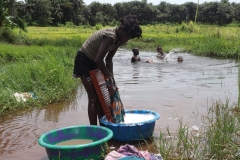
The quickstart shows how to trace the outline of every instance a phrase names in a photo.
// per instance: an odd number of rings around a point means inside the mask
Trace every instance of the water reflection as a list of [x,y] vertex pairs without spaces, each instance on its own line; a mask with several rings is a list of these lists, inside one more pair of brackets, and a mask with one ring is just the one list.
[[[54,104],[52,104],[46,107],[44,111],[44,116],[43,120],[44,122],[48,122],[51,121],[55,123],[58,122],[62,115],[63,114],[64,114],[71,110],[72,111],[77,111],[78,109],[78,100],[82,98],[82,97],[86,95],[86,93],[84,88],[81,84],[78,89],[78,93],[75,97],[75,98],[70,101],[66,101]],[[84,106],[81,108],[84,110],[86,110],[86,107]],[[42,110],[43,109],[39,110],[42,111]]]
[[46,122],[51,121],[55,123],[59,121],[60,114],[68,111],[70,106],[69,104],[71,103],[68,102],[66,103],[59,103],[51,105],[50,105],[46,108],[44,112],[44,116],[43,121]]
[[[140,70],[139,64],[140,65],[139,63],[135,63],[131,66],[133,66],[133,72],[132,77],[133,79],[138,79],[139,78]],[[139,80],[135,80],[137,81]],[[137,84],[137,83],[136,82],[136,84]]]

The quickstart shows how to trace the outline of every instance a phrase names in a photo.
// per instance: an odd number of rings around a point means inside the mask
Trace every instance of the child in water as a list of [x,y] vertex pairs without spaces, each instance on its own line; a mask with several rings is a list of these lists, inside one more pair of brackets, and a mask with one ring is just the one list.
[[162,51],[162,47],[160,46],[157,47],[157,51],[158,53],[157,58],[160,58],[162,60],[165,58],[166,54]]
[[177,61],[181,63],[182,61],[183,63],[183,57],[182,56],[178,56]]
[[[163,47],[159,46],[157,48],[158,55],[156,56],[157,58],[162,60],[163,61],[166,55],[162,50],[162,48]],[[148,63],[152,63],[155,61],[153,59],[149,59],[145,62]]]
[[132,51],[133,52],[133,56],[131,60],[132,63],[136,62],[141,61],[140,57],[139,56],[139,49],[137,48],[133,48]]

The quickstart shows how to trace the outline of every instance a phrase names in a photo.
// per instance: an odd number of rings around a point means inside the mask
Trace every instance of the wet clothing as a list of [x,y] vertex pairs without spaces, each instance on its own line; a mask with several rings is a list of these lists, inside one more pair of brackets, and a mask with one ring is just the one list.
[[132,63],[140,61],[140,57],[138,56],[135,57],[134,55],[131,60]]
[[159,58],[162,57],[164,58],[166,55],[166,53],[162,52],[163,53],[158,53],[157,57]]
[[73,74],[73,77],[78,78],[80,78],[83,74],[86,77],[90,77],[89,71],[97,69],[98,67],[94,61],[93,61],[82,52],[80,51],[78,51],[76,56],[75,58]]
[[117,30],[117,27],[113,28],[104,29],[97,31],[91,36],[86,40],[80,49],[77,53],[74,64],[73,77],[78,78],[82,76],[83,75],[87,77],[89,77],[90,76],[89,71],[97,69],[98,67],[95,62],[96,57],[98,53],[98,51],[101,45],[102,41],[104,37],[109,37],[113,38],[113,44],[109,46],[108,51],[114,50],[120,46],[121,46],[116,34]]
[[[123,104],[120,98],[120,95],[118,90],[117,89],[113,95],[110,95],[110,108],[111,106],[110,110],[112,114],[113,120],[114,118],[114,123],[117,123],[124,122],[124,118],[125,112]],[[106,84],[109,85],[110,85],[110,83],[108,79],[106,79]]]
[[134,156],[140,158],[144,158],[136,147],[132,145],[126,144],[121,146],[120,147],[118,150],[118,152],[124,155],[129,156]]
[[95,61],[95,59],[97,55],[99,49],[101,45],[102,41],[104,37],[109,37],[113,38],[113,43],[110,47],[109,45],[108,51],[110,51],[118,47],[119,47],[118,41],[116,33],[117,31],[117,27],[113,28],[104,29],[97,31],[85,41],[80,50],[81,51],[87,55],[92,61]]

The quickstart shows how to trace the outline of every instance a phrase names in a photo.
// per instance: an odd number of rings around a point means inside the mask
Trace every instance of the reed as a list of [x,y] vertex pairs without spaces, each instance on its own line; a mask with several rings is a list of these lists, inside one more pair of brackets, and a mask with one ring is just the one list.
[[234,104],[230,105],[227,99],[226,102],[216,101],[209,107],[207,106],[208,115],[202,117],[202,124],[199,129],[189,128],[187,124],[183,126],[182,119],[179,120],[179,126],[175,133],[170,133],[168,126],[165,131],[160,131],[159,137],[155,141],[155,146],[157,151],[161,153],[162,157],[167,160],[189,159],[194,160],[205,159],[203,160],[217,159],[215,160],[228,159],[240,159],[240,118],[239,120],[240,115],[239,108]]
[[205,56],[210,56],[226,58],[237,58],[239,53],[240,37],[239,31],[239,27],[224,27],[212,26],[197,24],[194,25],[194,31],[193,26],[191,22],[187,24],[183,22],[181,25],[168,25],[170,26],[163,25],[147,26],[143,27],[143,38],[139,40],[130,41],[130,48],[135,45],[141,49],[154,50],[159,45],[163,46],[164,50],[168,52],[173,49],[177,48],[181,50],[181,51],[185,51],[193,54]]
[[[137,47],[143,50],[154,50],[158,45],[163,46],[164,50],[168,52],[173,49],[177,48],[182,50],[188,52],[199,55],[220,57],[227,58],[234,58],[238,57],[240,41],[240,30],[237,24],[231,24],[228,26],[221,26],[221,27],[214,25],[193,24],[193,22],[187,23],[183,22],[180,24],[162,24],[150,25],[142,26],[143,32],[143,37],[140,39],[130,40],[124,48],[132,49],[133,47]],[[15,37],[15,39],[9,38],[5,41],[15,44],[37,45],[40,46],[50,45],[59,46],[71,46],[79,48],[84,41],[94,32],[98,29],[104,28],[99,26],[92,27],[90,26],[52,27],[28,27],[28,32],[26,33],[20,32],[16,29],[14,33],[20,36],[13,36],[11,32],[7,37]],[[105,26],[105,29],[110,26]]]
[[[0,62],[1,60],[0,88],[1,92],[0,97],[0,114],[7,113],[7,111],[16,109],[17,108],[33,106],[41,106],[59,101],[66,99],[69,99],[73,96],[79,82],[79,80],[72,78],[72,72],[74,57],[78,49],[71,47],[60,47],[46,46],[42,47],[36,46],[14,46],[7,44],[0,44]],[[17,92],[34,92],[38,98],[34,99],[30,99],[25,102],[17,102],[13,94]]]

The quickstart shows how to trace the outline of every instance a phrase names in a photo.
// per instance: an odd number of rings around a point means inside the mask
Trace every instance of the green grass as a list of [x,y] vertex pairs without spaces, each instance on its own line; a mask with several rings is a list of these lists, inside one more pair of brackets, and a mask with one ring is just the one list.
[[[236,25],[230,25],[226,27],[219,27],[214,25],[210,25],[194,24],[191,22],[187,24],[183,22],[180,26],[179,24],[163,25],[162,24],[142,26],[143,32],[143,37],[139,39],[130,40],[125,48],[130,49],[137,46],[140,50],[155,51],[157,46],[161,45],[166,53],[175,48],[178,48],[184,51],[199,55],[220,57],[227,58],[236,58],[240,51],[238,46],[240,46],[240,28]],[[27,33],[19,33],[23,37],[27,37],[23,43],[29,45],[38,45],[42,46],[46,45],[63,46],[73,46],[77,48],[80,47],[84,40],[97,30],[97,27],[88,27],[82,26],[76,27],[67,28],[69,27],[29,27]],[[18,30],[15,30],[15,33],[18,33]],[[103,28],[107,28],[107,26]]]
[[[75,54],[85,40],[101,26],[89,27],[83,26],[73,27],[28,27],[28,32],[26,33],[16,29],[12,32],[8,30],[0,29],[0,72],[0,87],[1,91],[0,98],[0,115],[4,114],[14,109],[32,106],[41,106],[61,100],[69,98],[76,90],[79,80],[73,79],[71,76]],[[162,24],[142,26],[143,32],[143,37],[139,39],[130,40],[124,48],[131,49],[137,46],[140,50],[151,51],[156,51],[157,46],[162,46],[164,51],[168,52],[173,49],[177,48],[181,51],[186,51],[197,55],[221,57],[226,58],[237,58],[240,51],[240,28],[235,25],[224,27],[205,25],[195,25],[191,22],[188,24],[183,23],[180,25],[162,25]],[[12,95],[16,92],[29,92],[32,91],[38,95],[38,100],[30,101],[26,103],[17,103]]]
[[[46,46],[42,47],[36,46],[15,46],[8,44],[0,44],[0,62],[1,66],[0,79],[0,88],[1,92],[0,97],[0,115],[12,110],[24,107],[37,106],[43,106],[47,104],[71,98],[75,94],[76,90],[79,80],[72,78],[72,71],[74,58],[77,51],[77,49],[72,47],[60,47]],[[20,103],[16,101],[13,94],[17,92],[34,92],[38,98],[33,100],[30,99],[29,101]]]
[[165,131],[161,131],[158,139],[154,140],[155,146],[156,151],[160,153],[165,160],[208,160],[234,160],[240,159],[240,110],[238,106],[234,104],[230,105],[227,99],[226,103],[220,102],[222,101],[217,101],[209,107],[207,107],[208,114],[202,117],[202,126],[199,127],[199,130],[189,128],[187,124],[183,124],[180,117],[179,126],[175,133],[170,133],[168,126]]

